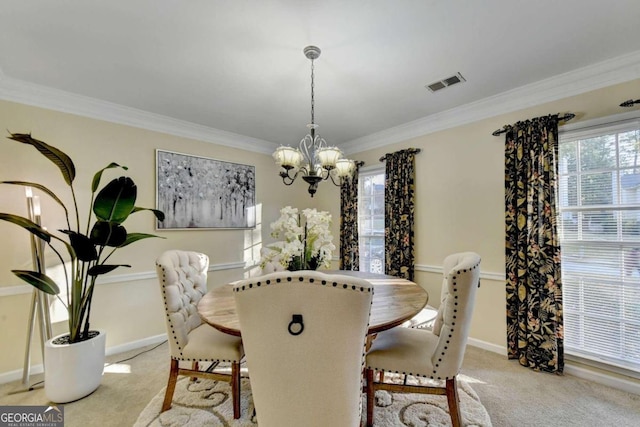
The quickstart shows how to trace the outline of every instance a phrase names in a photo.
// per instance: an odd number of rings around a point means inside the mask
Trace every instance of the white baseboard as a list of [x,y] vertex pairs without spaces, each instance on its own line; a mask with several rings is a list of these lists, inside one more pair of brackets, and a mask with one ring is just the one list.
[[[565,374],[588,380],[634,394],[640,395],[640,382],[633,379],[626,380],[626,379],[609,375],[574,365],[569,362],[565,364]],[[112,347],[106,348],[106,355],[109,356],[160,343],[167,339],[166,334],[161,334],[153,336]],[[507,351],[506,347],[473,338],[468,338],[468,344],[473,346],[505,356],[507,355]],[[21,369],[0,374],[0,384],[3,384],[21,379],[23,373]],[[43,372],[43,366],[40,364],[31,366],[31,374],[35,375]]]
[[580,367],[566,362],[564,370],[565,374],[588,380],[614,388],[633,394],[640,395],[640,381],[632,379],[627,380],[627,379],[616,377],[603,373],[597,372],[587,368]]
[[[108,356],[142,348],[151,345],[158,344],[168,339],[166,333],[154,336],[111,347],[106,348],[105,352],[107,357]],[[22,379],[23,371],[23,369],[0,373],[0,384],[4,384]],[[32,365],[30,371],[31,375],[36,375],[44,372],[42,363],[37,365]]]
[[[574,376],[583,379],[598,383],[630,393],[640,395],[640,381],[631,378],[627,379],[610,375],[573,364],[569,361],[565,361],[564,374]],[[507,348],[502,346],[476,339],[469,338],[467,344],[505,356],[507,355]]]
[[506,356],[507,354],[507,348],[505,347],[469,337],[467,341],[468,344],[485,350],[500,354]]
[[[22,378],[23,372],[22,368],[18,370],[16,370],[3,373],[0,374],[0,384],[3,384],[15,381],[20,381]],[[37,365],[31,365],[30,373],[32,376],[43,373],[43,367],[42,363]],[[30,383],[34,383],[31,380]]]
[[158,344],[162,342],[167,340],[167,335],[165,333],[127,343],[116,346],[110,347],[106,349],[106,356],[109,356],[144,347],[151,345]]

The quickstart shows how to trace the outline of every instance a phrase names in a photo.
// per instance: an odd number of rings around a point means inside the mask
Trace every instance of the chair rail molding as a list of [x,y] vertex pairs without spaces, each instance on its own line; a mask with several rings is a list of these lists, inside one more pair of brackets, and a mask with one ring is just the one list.
[[[415,264],[415,271],[417,271],[443,275],[443,270],[442,266],[429,265],[423,264]],[[503,282],[507,279],[505,273],[481,271],[480,279],[492,280],[493,281]]]
[[[102,285],[118,283],[125,283],[144,280],[157,279],[157,274],[155,270],[128,274],[104,276],[98,279],[97,284]],[[0,298],[17,295],[31,293],[34,288],[30,285],[16,285],[14,286],[0,286]],[[243,261],[238,262],[213,264],[209,266],[208,272],[219,271],[224,270],[243,269],[247,267],[247,263]]]

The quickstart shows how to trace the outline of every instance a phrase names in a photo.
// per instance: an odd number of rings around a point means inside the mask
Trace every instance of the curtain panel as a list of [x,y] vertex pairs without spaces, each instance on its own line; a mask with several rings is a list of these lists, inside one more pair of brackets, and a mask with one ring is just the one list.
[[560,248],[556,224],[556,208],[558,140],[558,115],[534,118],[507,127],[505,142],[505,206],[506,246],[507,342],[509,359],[517,359],[521,365],[545,372],[563,373],[564,364],[562,291],[561,284]]
[[413,280],[415,259],[414,246],[415,164],[415,154],[420,150],[412,149],[408,149],[388,154],[380,160],[386,160],[385,169],[385,274]]
[[340,188],[340,253],[340,260],[339,265],[341,270],[359,270],[359,245],[358,222],[358,203],[359,169],[363,162],[356,162],[356,167],[351,180],[343,179]]

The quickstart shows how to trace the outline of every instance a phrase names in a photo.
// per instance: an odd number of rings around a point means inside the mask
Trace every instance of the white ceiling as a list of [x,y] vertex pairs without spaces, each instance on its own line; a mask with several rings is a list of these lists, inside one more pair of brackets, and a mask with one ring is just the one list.
[[[587,66],[640,51],[639,0],[482,0],[320,1],[284,0],[111,0],[0,0],[0,66],[5,80],[18,81],[96,99],[219,130],[256,138],[253,142],[297,144],[310,120],[310,63],[301,50],[312,43],[323,50],[316,64],[316,121],[321,135],[330,143],[340,145],[496,95]],[[423,86],[460,72],[467,81],[434,94]]]

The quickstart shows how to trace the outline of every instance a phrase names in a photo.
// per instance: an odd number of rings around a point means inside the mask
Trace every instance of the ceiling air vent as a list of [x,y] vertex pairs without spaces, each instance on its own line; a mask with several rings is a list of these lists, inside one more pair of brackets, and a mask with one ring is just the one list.
[[466,81],[460,73],[456,73],[456,74],[452,76],[433,83],[426,86],[432,93],[445,88],[452,85]]

